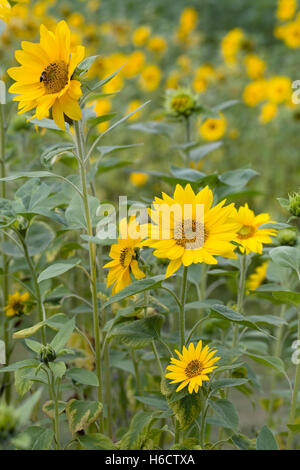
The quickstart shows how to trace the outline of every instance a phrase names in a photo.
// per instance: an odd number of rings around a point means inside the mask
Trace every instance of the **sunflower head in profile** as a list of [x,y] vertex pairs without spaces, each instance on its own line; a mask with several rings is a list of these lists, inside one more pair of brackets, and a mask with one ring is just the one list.
[[8,296],[8,302],[6,306],[4,307],[5,315],[8,317],[19,317],[25,313],[27,313],[28,301],[29,303],[30,296],[28,292],[21,294],[18,291]]
[[128,224],[126,218],[121,220],[119,229],[120,231],[120,236],[118,239],[118,243],[112,245],[109,255],[113,259],[104,266],[104,268],[109,268],[109,271],[107,279],[107,288],[113,285],[112,294],[114,295],[123,289],[131,283],[130,270],[136,279],[140,279],[145,277],[145,273],[140,270],[138,264],[138,251],[143,238],[141,228],[135,218],[131,217]]
[[40,43],[34,43],[23,41],[21,50],[15,52],[15,57],[21,65],[17,67],[13,67],[8,70],[8,74],[16,81],[8,90],[15,95],[14,100],[19,102],[19,114],[35,109],[35,113],[33,117],[39,120],[48,117],[51,108],[53,119],[60,129],[65,130],[65,116],[72,120],[80,120],[82,115],[78,101],[82,94],[80,81],[72,78],[76,67],[82,61],[85,51],[84,46],[77,46],[71,49],[71,33],[65,21],[59,21],[54,32],[49,30],[42,24],[40,28]]
[[240,224],[235,241],[240,244],[240,251],[247,254],[251,252],[262,254],[263,244],[268,244],[272,243],[272,236],[276,236],[277,230],[270,228],[260,228],[263,224],[275,222],[270,219],[269,213],[262,213],[256,216],[253,211],[249,209],[247,202],[245,205],[234,211],[234,219]]
[[235,246],[230,242],[236,238],[236,232],[239,226],[236,222],[231,219],[234,207],[233,203],[224,207],[225,200],[213,207],[213,194],[208,186],[196,194],[188,183],[184,189],[181,185],[176,186],[173,198],[163,193],[161,199],[156,197],[149,212],[152,222],[147,229],[149,238],[141,244],[156,249],[153,253],[157,258],[169,258],[170,262],[166,274],[167,278],[179,269],[181,265],[187,266],[198,263],[217,264],[216,256],[222,256],[228,258],[237,258],[234,252]]
[[178,392],[187,386],[190,394],[194,391],[198,394],[199,387],[202,387],[203,382],[209,380],[208,374],[218,367],[214,364],[221,358],[216,356],[215,357],[216,350],[210,349],[207,344],[203,349],[201,339],[196,346],[196,348],[192,342],[187,349],[184,345],[183,348],[182,353],[176,350],[175,351],[179,359],[172,357],[170,360],[171,364],[167,366],[168,373],[166,374],[166,378],[171,379],[171,383],[180,383],[176,390]]

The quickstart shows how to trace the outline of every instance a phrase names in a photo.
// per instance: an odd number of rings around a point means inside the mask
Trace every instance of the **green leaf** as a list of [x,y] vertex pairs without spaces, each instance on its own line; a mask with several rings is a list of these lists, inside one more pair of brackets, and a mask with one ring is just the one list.
[[255,176],[259,175],[258,174],[257,172],[251,169],[236,169],[238,170],[233,170],[226,172],[219,176],[219,180],[224,184],[228,185],[229,186],[235,186],[241,188],[245,186],[249,181],[251,179]]
[[210,400],[209,403],[221,421],[224,428],[230,429],[237,433],[239,426],[239,420],[237,412],[235,407],[231,401],[224,399],[219,400],[215,401]]
[[278,446],[273,434],[269,428],[265,425],[264,425],[258,435],[256,443],[256,449],[259,450],[279,450]]
[[283,361],[280,358],[272,356],[263,356],[252,354],[248,352],[244,353],[252,359],[257,362],[272,368],[276,370],[280,373],[286,374],[285,373],[285,369]]
[[[45,402],[42,408],[43,412],[51,419],[55,419],[55,405],[53,401],[54,400],[50,400],[46,402]],[[58,411],[59,415],[63,413],[65,410],[66,406],[66,402],[62,401],[58,401]]]
[[80,431],[85,431],[90,425],[96,421],[101,413],[103,407],[100,402],[83,400],[78,400],[72,399],[67,403],[66,410],[67,417],[69,425],[70,431],[73,435]]
[[84,449],[91,450],[115,450],[117,449],[116,445],[112,442],[110,438],[102,434],[98,433],[95,433],[91,434],[87,434],[82,436],[78,436],[77,439]]
[[45,280],[53,278],[61,275],[65,273],[71,269],[75,266],[79,265],[82,262],[78,259],[74,259],[70,260],[66,260],[62,262],[58,262],[54,263],[50,266],[41,272],[38,278],[39,283]]
[[141,450],[146,439],[153,420],[153,412],[146,412],[140,411],[133,417],[130,424],[129,429],[126,433],[122,438],[119,444],[119,448],[127,450]]
[[60,378],[60,379],[65,375],[66,371],[66,366],[64,362],[60,361],[56,362],[50,362],[49,365],[50,368],[53,373],[55,378]]
[[193,148],[189,151],[189,155],[190,159],[196,162],[198,162],[202,159],[208,154],[220,147],[223,143],[222,141],[219,141],[199,146],[195,148]]
[[292,432],[293,433],[299,433],[300,431],[300,423],[296,423],[298,424],[287,424],[287,426]]
[[12,372],[21,368],[26,367],[37,367],[40,363],[38,360],[30,359],[27,360],[19,361],[6,367],[0,368],[0,373],[3,372]]
[[299,272],[300,268],[300,251],[298,248],[294,247],[281,246],[272,249],[269,251],[269,255],[274,263],[282,267],[287,268],[291,268],[297,272]]
[[165,399],[161,397],[157,396],[149,397],[151,396],[144,396],[146,397],[139,396],[135,396],[136,400],[152,408],[158,409],[163,411],[167,411],[168,409],[168,405]]
[[40,388],[22,403],[22,404],[17,410],[17,411],[19,418],[19,423],[21,427],[27,424],[31,417],[33,411],[35,407],[39,401],[42,394],[42,388]]
[[213,107],[212,110],[212,111],[217,113],[223,110],[233,106],[240,103],[240,101],[238,100],[228,100],[218,105]]
[[119,302],[124,299],[130,296],[152,289],[157,288],[166,277],[163,275],[159,275],[146,279],[142,279],[135,281],[121,291],[117,294],[111,297],[103,306],[104,308],[114,303],[115,302]]
[[65,323],[60,329],[56,335],[51,342],[51,345],[57,354],[63,348],[69,339],[75,327],[75,318],[72,318],[72,319]]
[[26,338],[32,336],[38,331],[40,330],[40,329],[44,324],[44,322],[40,322],[35,325],[31,327],[22,330],[16,331],[18,332],[13,333],[13,338],[16,339],[21,339]]
[[23,368],[15,371],[14,375],[15,377],[15,387],[18,394],[22,397],[30,390],[33,384],[33,381],[29,380],[27,377],[28,368]]
[[61,143],[57,144],[54,144],[50,146],[48,146],[46,150],[42,153],[41,158],[41,164],[45,166],[49,165],[49,163],[51,164],[52,162],[56,157],[61,155],[67,152],[72,152],[75,148],[73,144],[71,143]]
[[169,125],[163,122],[155,121],[149,121],[147,122],[131,124],[129,127],[130,129],[144,132],[148,134],[159,134],[169,136],[172,134],[173,130],[172,126]]
[[244,325],[248,327],[253,329],[260,330],[260,328],[254,323],[248,319],[240,313],[224,305],[220,304],[216,304],[211,306],[211,308],[213,316],[222,318],[238,324]]
[[37,438],[32,444],[32,450],[46,450],[50,449],[53,440],[54,434],[52,429],[47,429],[43,430],[42,427],[40,433]]
[[124,63],[122,66],[110,75],[107,77],[96,83],[92,88],[93,92],[94,91],[99,88],[103,86],[114,78],[121,70],[124,66]]
[[43,346],[42,344],[34,340],[27,339],[26,341],[25,339],[25,343],[29,349],[38,354],[39,354],[41,349]]
[[161,326],[163,322],[164,318],[160,315],[156,314],[142,319],[141,320],[127,321],[116,325],[109,334],[109,338],[113,338],[117,337],[120,343],[132,348],[142,348],[150,343],[159,337]]
[[300,303],[300,293],[296,292],[288,291],[274,291],[273,293],[272,291],[272,296],[277,300],[282,302],[283,303],[289,303],[293,305],[298,306]]
[[67,377],[73,380],[78,383],[86,385],[97,387],[99,383],[97,375],[93,372],[86,369],[78,368],[72,368],[67,371]]
[[211,390],[214,392],[218,390],[219,389],[230,387],[234,387],[242,385],[248,382],[248,379],[236,378],[230,379],[232,378],[223,378],[225,379],[215,380],[211,385]]
[[99,56],[100,55],[95,55],[93,56],[88,57],[84,59],[83,60],[83,61],[78,64],[75,70],[75,74],[77,74],[80,76],[82,76],[86,74],[95,61]]
[[34,222],[29,228],[26,235],[26,242],[29,254],[31,256],[42,253],[47,247],[54,238],[54,233],[49,226],[41,222]]

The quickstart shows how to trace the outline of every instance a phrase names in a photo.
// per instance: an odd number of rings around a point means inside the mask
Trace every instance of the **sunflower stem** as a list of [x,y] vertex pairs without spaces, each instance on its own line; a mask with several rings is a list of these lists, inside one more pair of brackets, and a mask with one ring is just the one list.
[[[92,298],[93,312],[93,326],[95,342],[95,353],[96,373],[98,378],[97,397],[99,402],[102,403],[102,383],[101,360],[100,328],[99,324],[97,290],[97,274],[96,251],[96,246],[92,242],[88,242],[89,252],[90,276],[91,274],[90,286]],[[92,237],[93,233],[87,185],[86,165],[86,161],[82,128],[82,123],[79,121],[74,121],[74,125],[76,141],[77,153],[82,189],[82,194],[85,216],[87,230],[87,234]],[[101,413],[100,420],[100,432],[103,432],[103,417]]]
[[181,291],[180,308],[179,313],[180,333],[180,337],[181,351],[185,343],[185,301],[186,297],[187,281],[188,267],[184,266],[183,276],[182,281]]
[[[292,399],[289,418],[289,424],[294,424],[295,418],[296,418],[297,404],[298,392],[300,384],[300,361],[296,361],[299,363],[296,366],[295,378],[293,391],[292,395]],[[292,449],[293,441],[293,434],[292,430],[289,430],[288,434],[287,445],[287,450]],[[299,342],[300,340],[300,312],[298,312],[298,334],[297,336]]]
[[[238,289],[237,300],[237,310],[239,313],[243,313],[244,295],[245,288],[246,274],[246,253],[243,253],[240,257],[240,276]],[[237,323],[234,328],[232,344],[232,348],[235,348],[238,344],[238,340],[239,326]]]

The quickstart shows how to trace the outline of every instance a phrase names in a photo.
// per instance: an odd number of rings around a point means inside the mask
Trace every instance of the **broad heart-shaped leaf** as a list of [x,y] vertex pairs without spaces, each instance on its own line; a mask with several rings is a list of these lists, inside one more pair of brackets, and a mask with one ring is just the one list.
[[296,306],[300,304],[300,293],[291,291],[275,291],[271,293],[275,299],[282,302],[283,303],[289,303]]
[[71,269],[75,266],[76,266],[82,262],[78,259],[70,259],[66,260],[62,260],[64,261],[54,263],[41,272],[38,278],[39,283],[45,280],[53,278],[61,275],[65,273]]
[[213,316],[225,319],[233,322],[239,324],[246,326],[253,329],[260,330],[260,329],[256,324],[249,320],[244,316],[240,313],[228,307],[221,304],[216,304],[211,306],[212,314]]
[[298,272],[300,271],[300,250],[295,247],[281,246],[272,249],[269,251],[269,255],[274,263],[282,267],[286,268],[290,268]]
[[220,399],[216,401],[210,400],[209,403],[213,409],[222,423],[223,427],[230,429],[237,433],[239,426],[239,420],[237,412],[235,407],[231,401],[224,399]]
[[36,439],[32,444],[31,450],[49,450],[51,446],[53,440],[54,434],[52,429],[46,429],[40,428],[40,431]]
[[[43,412],[51,419],[54,419],[55,417],[55,405],[53,401],[54,400],[50,400],[46,402],[45,402],[42,408]],[[62,401],[58,401],[58,413],[61,414],[65,411],[66,406],[66,402]]]
[[22,397],[30,390],[34,382],[28,379],[27,374],[27,373],[29,369],[27,368],[23,368],[15,371],[14,375],[15,381],[15,387],[18,394]]
[[92,386],[96,387],[100,384],[99,383],[97,375],[93,372],[86,369],[80,368],[72,368],[67,371],[67,372],[66,376],[71,379],[78,383]]
[[156,314],[139,320],[132,320],[117,324],[112,330],[109,335],[109,338],[113,338],[117,337],[120,343],[133,348],[142,348],[150,343],[159,337],[161,326],[163,322],[164,318],[160,315]]
[[51,342],[51,345],[57,354],[63,348],[69,339],[75,327],[75,318],[73,318],[70,320],[62,326]]
[[171,384],[168,379],[164,377],[161,382],[161,392],[165,397],[167,401],[169,407],[173,412],[180,425],[180,429],[184,429],[188,427],[199,415],[202,409],[202,401],[200,393],[196,394],[196,393],[189,394],[187,388],[185,388],[179,392],[175,392],[179,384]]
[[12,223],[13,223],[17,216],[17,215],[14,210],[13,206],[13,202],[7,199],[0,198],[0,225],[3,227],[8,226]]
[[264,425],[258,435],[256,443],[256,449],[259,450],[279,450],[278,446],[273,434],[269,428],[265,425]]
[[235,170],[232,170],[222,174],[219,177],[220,182],[229,186],[235,186],[241,188],[245,186],[249,181],[251,179],[255,176],[259,175],[258,174],[257,172],[251,169],[239,169]]
[[[65,213],[65,215],[69,228],[76,229],[86,229],[86,222],[83,201],[81,197],[78,193],[75,193]],[[101,218],[96,215],[100,205],[99,200],[95,197],[89,195],[89,204],[91,216],[91,221],[93,226],[96,226],[100,219]]]
[[247,352],[246,355],[255,361],[272,368],[276,370],[280,373],[286,374],[285,369],[283,361],[280,358],[272,356],[263,356],[257,355]]
[[90,425],[96,421],[101,413],[103,407],[100,402],[83,400],[79,400],[71,399],[67,404],[66,409],[66,413],[69,425],[70,432],[74,435],[80,431],[85,431]]
[[157,288],[166,277],[163,275],[159,275],[152,277],[135,281],[117,294],[111,297],[103,306],[104,308],[110,305],[115,302],[118,302],[128,297],[145,291],[151,289]]
[[80,434],[77,438],[82,447],[87,450],[115,450],[117,449],[116,445],[112,442],[110,438],[102,434],[98,433],[94,433],[92,434],[88,434],[80,436]]
[[28,249],[29,255],[32,256],[43,252],[54,238],[54,233],[50,227],[44,223],[40,222],[31,224],[27,232],[26,237],[26,242]]
[[141,450],[145,441],[147,440],[149,429],[154,418],[153,412],[146,412],[140,411],[133,417],[130,424],[129,429],[123,437],[119,443],[119,448],[127,450]]

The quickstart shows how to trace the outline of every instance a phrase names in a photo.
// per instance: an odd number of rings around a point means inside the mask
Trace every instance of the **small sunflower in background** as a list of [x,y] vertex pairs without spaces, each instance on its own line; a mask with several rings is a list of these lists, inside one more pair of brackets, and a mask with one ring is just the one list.
[[131,183],[135,186],[138,187],[142,187],[147,183],[149,176],[148,174],[140,172],[134,172],[132,173],[131,173],[129,178]]
[[246,282],[246,286],[247,290],[252,291],[256,290],[264,281],[266,277],[266,273],[268,265],[268,261],[267,261],[257,267],[254,272],[249,277]]
[[[208,185],[196,194],[188,183],[185,188],[177,184],[173,198],[162,192],[162,198],[156,197],[152,205],[155,209],[148,211],[153,222],[148,227],[148,233],[150,238],[142,242],[142,246],[154,248],[154,256],[161,258],[166,258],[170,260],[166,273],[167,278],[178,270],[182,264],[186,266],[199,263],[217,264],[216,256],[222,256],[228,258],[236,258],[234,251],[236,247],[230,242],[236,239],[236,233],[240,225],[232,219],[234,204],[225,205],[226,199],[213,207],[213,194]],[[202,205],[203,211],[199,210]]]
[[21,295],[18,291],[13,294],[8,295],[8,303],[4,308],[5,315],[8,317],[15,317],[15,316],[19,317],[24,314],[28,312],[28,304],[30,297],[29,293],[27,292]]
[[272,243],[272,237],[276,236],[277,230],[270,228],[259,228],[264,224],[276,222],[271,220],[268,213],[262,213],[256,216],[254,212],[249,208],[247,203],[238,209],[234,209],[233,217],[236,222],[240,224],[235,241],[240,244],[240,251],[247,254],[251,252],[262,254],[263,244],[268,244]]
[[71,32],[65,21],[59,21],[54,32],[49,30],[42,24],[40,28],[40,43],[22,42],[22,50],[16,51],[14,56],[21,65],[17,67],[13,67],[8,70],[8,74],[16,81],[9,89],[10,93],[15,94],[14,101],[18,101],[19,114],[35,109],[35,113],[33,117],[39,120],[49,117],[50,110],[52,110],[52,118],[60,129],[65,130],[65,116],[72,120],[81,120],[82,114],[78,101],[82,94],[80,81],[71,79],[76,67],[84,58],[85,51],[84,47],[79,45],[71,49]]
[[207,344],[203,349],[201,339],[196,346],[196,348],[192,342],[187,349],[184,345],[181,353],[175,349],[175,351],[179,359],[173,358],[170,359],[171,364],[166,367],[169,372],[165,375],[167,379],[172,379],[171,384],[180,383],[176,390],[178,392],[188,385],[188,391],[191,395],[193,392],[198,393],[199,387],[202,387],[203,382],[209,380],[208,374],[218,367],[214,364],[221,358],[214,355],[218,351],[216,350],[210,349]]
[[[126,218],[122,219],[120,223],[120,236],[117,244],[112,244],[109,255],[113,260],[107,263],[103,268],[110,268],[107,277],[107,289],[113,284],[112,295],[116,294],[131,283],[130,270],[136,279],[140,279],[145,277],[145,273],[141,271],[138,265],[138,250],[143,239],[141,227],[136,220],[135,217],[131,217],[128,224]],[[139,237],[138,234],[142,234]]]
[[199,131],[204,140],[211,141],[215,141],[221,139],[225,134],[227,126],[227,122],[223,114],[221,112],[219,118],[209,118],[204,121],[201,125]]

